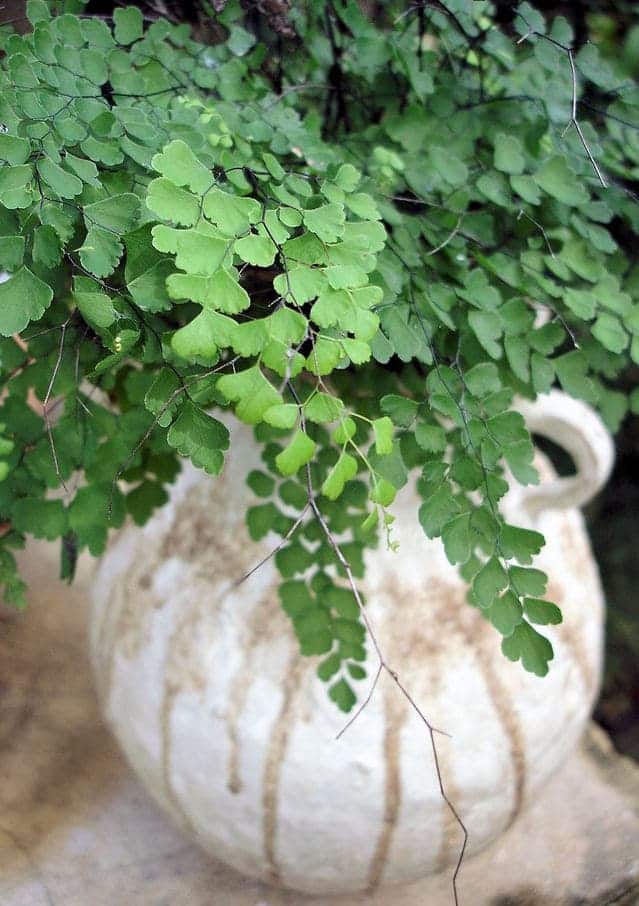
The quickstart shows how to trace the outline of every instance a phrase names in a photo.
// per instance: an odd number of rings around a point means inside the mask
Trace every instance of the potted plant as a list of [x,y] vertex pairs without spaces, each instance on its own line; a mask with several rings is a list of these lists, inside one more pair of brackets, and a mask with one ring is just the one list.
[[[413,877],[460,858],[460,840],[479,848],[501,831],[575,743],[597,686],[601,593],[576,507],[603,482],[611,463],[610,440],[588,403],[613,430],[636,400],[615,389],[615,377],[639,357],[635,260],[636,87],[592,43],[579,47],[565,18],[547,22],[527,2],[499,25],[489,3],[390,3],[368,10],[347,0],[273,7],[270,20],[235,3],[213,3],[219,44],[199,44],[180,26],[127,6],[106,19],[28,0],[29,34],[3,33],[0,114],[1,265],[10,276],[0,287],[2,468],[0,560],[7,599],[20,606],[24,592],[11,551],[28,535],[61,540],[61,574],[71,579],[79,550],[103,554],[109,529],[135,523],[113,546],[98,577],[92,645],[104,706],[132,761],[169,812],[236,867],[303,890],[336,891]],[[578,475],[560,482],[532,444],[530,430],[560,440],[575,457]],[[439,751],[450,761],[461,734],[458,794],[446,787]],[[358,723],[330,753],[322,748],[342,719],[339,708]],[[278,824],[281,775],[290,769],[284,819]],[[446,812],[461,836],[456,847],[447,840]],[[290,764],[284,754],[294,732],[303,734]],[[426,814],[436,796],[443,809],[434,826]],[[330,772],[312,783],[313,757]],[[336,777],[348,778],[327,809]],[[401,772],[412,775],[415,789],[404,791]],[[307,707],[293,728],[290,708]],[[171,493],[182,459],[191,461]],[[420,831],[428,845],[406,845]],[[370,845],[370,821],[381,825]]]

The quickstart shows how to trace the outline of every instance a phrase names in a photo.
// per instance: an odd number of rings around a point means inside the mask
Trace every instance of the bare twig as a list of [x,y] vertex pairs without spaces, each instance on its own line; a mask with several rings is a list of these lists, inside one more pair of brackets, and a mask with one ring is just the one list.
[[565,135],[571,125],[574,127],[595,172],[603,188],[607,188],[607,183],[592,153],[583,133],[581,126],[577,118],[577,76],[574,61],[574,56],[572,48],[566,48],[567,53],[571,69],[572,85],[572,111],[571,120],[566,127],[563,134]]
[[565,53],[568,57],[571,73],[572,89],[571,116],[562,134],[563,138],[571,127],[574,127],[594,171],[602,187],[608,189],[608,184],[601,171],[595,159],[584,135],[577,116],[578,98],[578,81],[574,58],[574,52],[573,48],[560,42],[553,38],[530,27],[524,16],[518,13],[528,27],[528,31],[518,39],[517,44],[521,44],[533,35],[549,42]]
[[44,420],[57,478],[66,492],[68,493],[68,489],[64,480],[61,474],[54,440],[50,418],[49,402],[54,384],[63,358],[66,330],[73,316],[72,314],[61,326],[61,334],[56,361],[50,379],[42,406],[42,413]]
[[297,529],[301,524],[309,508],[309,504],[307,503],[295,522],[272,550],[246,573],[232,583],[231,588],[236,588],[245,582],[277,553],[291,538]]
[[437,246],[426,253],[424,257],[429,257],[434,255],[445,248],[455,237],[459,232],[465,215],[463,212],[459,217],[455,226],[449,235]]
[[333,86],[328,86],[324,84],[320,84],[304,83],[306,84],[292,85],[284,89],[269,103],[263,106],[266,111],[270,110],[282,101],[286,97],[291,94],[299,92],[312,91],[328,91],[335,90]]
[[520,210],[517,216],[517,221],[524,217],[532,223],[539,229],[543,236],[550,254],[553,259],[556,257],[549,240],[546,232],[543,226],[523,209]]
[[348,721],[337,734],[336,740],[339,740],[366,708],[371,700],[377,686],[379,679],[384,668],[382,661],[380,661],[377,668],[372,684],[366,697],[360,705],[353,716]]

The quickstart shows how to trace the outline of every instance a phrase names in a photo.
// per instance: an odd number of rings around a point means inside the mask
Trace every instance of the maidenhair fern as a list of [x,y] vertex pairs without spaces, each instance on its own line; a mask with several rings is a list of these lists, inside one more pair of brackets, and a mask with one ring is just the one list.
[[[145,20],[137,8],[116,9],[112,21],[64,12],[65,5],[28,0],[29,34],[3,29],[0,77],[0,264],[9,277],[0,287],[0,513],[6,529],[0,541],[0,577],[8,600],[21,605],[24,593],[11,551],[28,535],[61,540],[63,576],[71,577],[78,550],[101,554],[109,531],[129,515],[140,525],[164,502],[183,456],[214,477],[230,455],[228,429],[211,413],[222,406],[255,427],[265,466],[246,476],[256,500],[246,516],[254,540],[275,532],[282,606],[291,619],[304,654],[322,656],[318,671],[339,706],[348,711],[356,700],[350,682],[365,677],[366,634],[358,601],[342,577],[362,578],[364,547],[392,540],[391,503],[413,470],[419,469],[420,522],[427,537],[441,537],[448,557],[470,583],[469,599],[503,635],[503,653],[538,675],[546,674],[553,648],[536,626],[560,621],[559,609],[544,600],[546,577],[532,564],[545,539],[538,533],[507,524],[499,510],[508,472],[524,485],[536,482],[531,440],[512,396],[534,397],[558,382],[567,392],[596,404],[613,429],[629,407],[613,380],[631,361],[639,365],[639,271],[632,257],[639,220],[634,190],[639,166],[638,88],[591,44],[575,49],[569,23],[558,17],[550,26],[526,3],[519,8],[511,35],[495,26],[490,2],[387,3],[369,20],[354,0],[295,3],[284,39],[231,2],[216,17],[226,39],[211,47],[192,41],[186,26]],[[349,569],[335,556],[335,537]]]

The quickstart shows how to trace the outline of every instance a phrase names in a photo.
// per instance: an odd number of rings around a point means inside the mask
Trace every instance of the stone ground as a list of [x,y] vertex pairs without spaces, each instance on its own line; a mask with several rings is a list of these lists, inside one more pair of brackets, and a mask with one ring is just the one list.
[[[451,906],[450,875],[359,897],[326,899],[281,892],[248,880],[210,859],[180,834],[156,808],[128,768],[99,717],[86,652],[86,599],[92,576],[91,564],[83,560],[78,581],[70,588],[50,578],[56,573],[55,552],[43,544],[32,544],[22,557],[31,585],[31,605],[24,615],[0,614],[0,905],[8,906],[298,906]],[[589,904],[639,905],[639,767],[615,754],[606,736],[592,725],[579,752],[552,781],[542,797],[493,848],[465,863],[460,879],[460,901],[465,906],[585,906]]]

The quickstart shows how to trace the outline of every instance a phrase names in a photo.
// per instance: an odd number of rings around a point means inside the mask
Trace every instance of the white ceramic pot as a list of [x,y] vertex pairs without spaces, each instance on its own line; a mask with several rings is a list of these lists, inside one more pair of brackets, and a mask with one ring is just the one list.
[[[300,658],[296,639],[276,597],[278,578],[272,559],[238,588],[233,583],[272,550],[277,538],[252,543],[244,526],[245,509],[255,501],[245,483],[246,473],[261,464],[250,428],[234,424],[231,453],[223,475],[215,481],[187,466],[165,506],[143,529],[125,528],[110,546],[96,578],[91,631],[92,656],[104,712],[132,766],[157,801],[211,853],[246,874],[305,892],[333,893],[371,889],[382,883],[410,881],[448,866],[457,859],[461,834],[439,794],[430,743],[424,726],[388,677],[382,679],[369,705],[339,742],[334,738],[345,722],[315,675],[317,659]],[[555,392],[522,408],[532,430],[564,444],[579,468],[575,479],[558,479],[546,459],[537,457],[544,484],[536,489],[513,488],[504,504],[510,522],[538,527],[549,541],[537,564],[550,575],[549,597],[563,608],[564,624],[547,629],[556,651],[549,675],[541,680],[501,656],[499,635],[465,599],[466,587],[436,542],[427,541],[418,525],[416,493],[405,488],[394,507],[399,552],[369,551],[364,589],[371,618],[387,659],[431,721],[451,735],[437,737],[446,789],[469,828],[469,852],[477,851],[501,834],[574,748],[588,718],[600,677],[603,611],[602,589],[577,504],[591,496],[606,478],[612,461],[612,443],[597,417],[584,405]],[[358,683],[363,699],[369,682]]]

